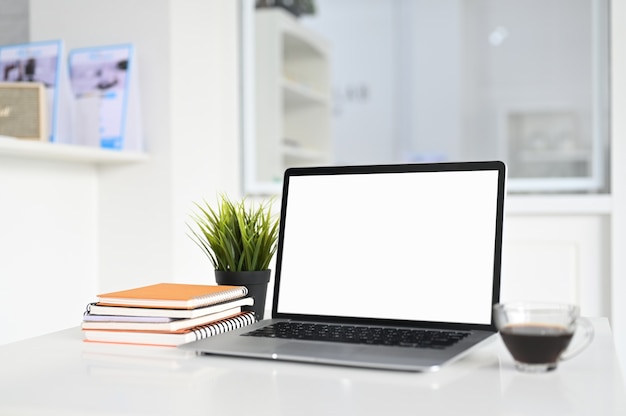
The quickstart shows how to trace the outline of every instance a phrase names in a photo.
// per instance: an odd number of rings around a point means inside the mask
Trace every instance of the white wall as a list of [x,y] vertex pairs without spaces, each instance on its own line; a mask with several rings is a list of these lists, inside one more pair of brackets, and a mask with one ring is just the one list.
[[[150,159],[145,163],[98,167],[94,165],[39,161],[0,156],[0,297],[0,344],[79,324],[86,303],[94,300],[97,293],[161,281],[214,282],[210,263],[187,236],[185,224],[194,200],[213,199],[218,192],[239,193],[239,111],[237,2],[229,0],[134,0],[113,0],[105,2],[94,0],[30,0],[31,40],[64,39],[67,48],[130,42],[136,44],[146,145]],[[46,305],[44,314],[36,305]]]
[[31,7],[31,27],[35,38],[62,37],[69,47],[133,41],[136,46],[139,67],[145,135],[150,160],[147,164],[100,170],[99,188],[99,288],[105,290],[127,287],[131,281],[139,284],[150,283],[156,280],[212,280],[209,265],[186,235],[185,223],[192,207],[191,201],[214,198],[218,191],[238,192],[239,159],[237,2],[188,0],[183,2],[139,0],[133,2],[121,1],[101,3],[96,1],[64,0],[74,15],[84,17],[82,23],[74,17],[60,27],[51,17],[60,6],[59,2],[35,1]]
[[0,156],[0,344],[75,325],[79,322],[82,311],[97,287],[97,179],[96,168],[88,165],[70,165],[60,162],[45,162]]

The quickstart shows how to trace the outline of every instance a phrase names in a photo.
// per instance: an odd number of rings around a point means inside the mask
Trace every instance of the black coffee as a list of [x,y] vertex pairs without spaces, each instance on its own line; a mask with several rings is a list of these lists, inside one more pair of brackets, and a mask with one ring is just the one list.
[[522,363],[535,364],[553,363],[557,361],[560,355],[567,347],[572,339],[573,333],[564,328],[565,327],[534,324],[517,324],[507,326],[500,330],[501,337],[515,360]]

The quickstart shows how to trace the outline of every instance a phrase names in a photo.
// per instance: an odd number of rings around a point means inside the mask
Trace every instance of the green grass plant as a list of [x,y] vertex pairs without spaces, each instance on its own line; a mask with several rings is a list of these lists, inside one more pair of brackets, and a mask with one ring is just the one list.
[[233,201],[224,195],[220,195],[217,206],[213,207],[205,201],[201,204],[194,203],[197,210],[191,216],[196,228],[187,224],[191,231],[190,236],[208,257],[216,270],[229,271],[255,271],[268,269],[277,248],[278,226],[278,219],[271,214],[271,200],[255,203],[245,200]]

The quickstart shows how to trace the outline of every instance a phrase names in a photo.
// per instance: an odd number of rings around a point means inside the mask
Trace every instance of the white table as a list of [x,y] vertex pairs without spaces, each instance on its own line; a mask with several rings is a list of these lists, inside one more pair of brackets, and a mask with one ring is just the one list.
[[85,343],[78,327],[0,347],[0,415],[250,415],[397,415],[420,414],[465,415],[603,415],[626,415],[626,395],[609,325],[605,318],[592,319],[597,334],[591,346],[579,356],[562,364],[555,372],[537,375],[518,373],[499,338],[437,373],[422,374],[231,358],[203,357],[173,348]]

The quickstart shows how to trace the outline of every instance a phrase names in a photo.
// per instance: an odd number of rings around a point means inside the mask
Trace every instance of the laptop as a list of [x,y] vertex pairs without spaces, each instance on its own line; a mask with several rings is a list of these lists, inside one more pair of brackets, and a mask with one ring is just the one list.
[[228,333],[182,345],[202,355],[231,356],[420,372],[435,371],[459,358],[491,338],[496,332],[491,306],[499,301],[506,167],[500,160],[452,163],[429,163],[291,168],[286,170],[284,177],[271,318]]

